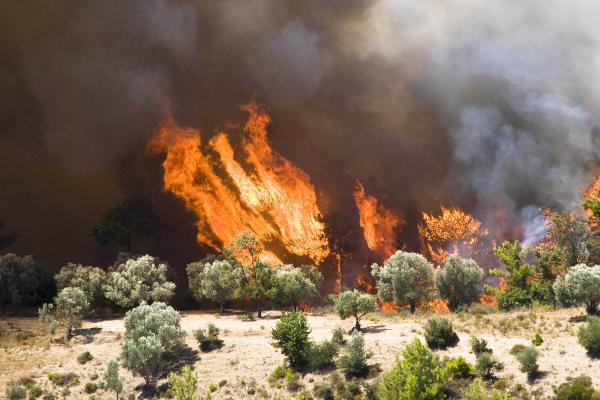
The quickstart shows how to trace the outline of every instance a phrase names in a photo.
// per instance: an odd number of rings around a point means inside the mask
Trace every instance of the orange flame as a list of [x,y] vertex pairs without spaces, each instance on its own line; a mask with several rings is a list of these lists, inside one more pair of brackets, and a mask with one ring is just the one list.
[[436,217],[423,212],[423,223],[418,225],[418,231],[433,261],[440,264],[444,263],[450,253],[448,249],[454,254],[458,254],[461,247],[473,248],[477,243],[481,237],[487,234],[486,230],[481,229],[481,222],[457,208],[453,207],[447,208],[442,206],[440,215]]
[[448,307],[448,300],[444,299],[433,299],[428,302],[428,309],[436,313],[449,313],[450,311]]
[[496,297],[490,294],[481,294],[479,298],[479,303],[490,306],[490,307],[497,308],[497,302]]
[[383,206],[376,198],[371,195],[367,194],[363,185],[357,181],[357,187],[354,193],[355,202],[359,212],[359,222],[362,229],[364,237],[369,248],[374,251],[387,258],[394,254],[395,250],[396,236],[395,231],[396,227],[403,225],[405,221],[402,215],[397,215]]
[[398,311],[402,308],[400,306],[393,302],[381,302],[380,307],[381,310],[384,311]]
[[236,155],[228,136],[221,131],[209,141],[208,146],[217,156],[212,156],[202,148],[200,132],[194,129],[178,127],[171,118],[166,120],[149,143],[149,150],[155,153],[167,153],[163,164],[165,189],[184,201],[186,207],[197,216],[197,240],[219,251],[241,232],[253,232],[264,246],[275,241],[280,242],[290,253],[311,258],[317,263],[322,261],[329,253],[320,211],[317,205],[316,193],[308,175],[271,148],[267,138],[267,128],[271,117],[263,111],[258,104],[250,103],[241,107],[250,114],[243,130],[242,155]]
[[355,282],[355,286],[362,291],[368,293],[373,293],[375,288],[375,287],[372,281],[364,275],[360,274],[356,279]]

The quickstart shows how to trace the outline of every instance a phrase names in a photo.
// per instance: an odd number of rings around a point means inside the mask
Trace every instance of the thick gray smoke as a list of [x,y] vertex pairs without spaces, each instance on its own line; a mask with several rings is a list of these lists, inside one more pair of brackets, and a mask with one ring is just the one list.
[[[416,248],[415,229],[421,211],[434,212],[442,205],[456,204],[476,214],[497,238],[518,233],[530,244],[542,234],[539,207],[575,209],[579,204],[582,190],[594,179],[599,156],[597,115],[600,104],[600,29],[600,3],[585,1],[425,1],[400,0],[358,1],[306,1],[228,0],[209,2],[178,0],[83,1],[65,0],[54,2],[5,2],[0,6],[1,30],[0,57],[0,216],[22,236],[13,249],[38,254],[53,262],[89,259],[98,251],[84,236],[91,222],[129,193],[141,192],[154,200],[167,218],[167,235],[177,241],[177,235],[193,235],[193,226],[180,204],[161,191],[159,160],[146,156],[145,145],[169,106],[178,122],[198,128],[208,135],[227,121],[240,121],[243,117],[237,106],[255,96],[273,115],[271,139],[276,149],[311,174],[325,214],[342,213],[357,224],[352,194],[357,179],[407,217],[403,241]],[[189,223],[189,229],[174,228]]]

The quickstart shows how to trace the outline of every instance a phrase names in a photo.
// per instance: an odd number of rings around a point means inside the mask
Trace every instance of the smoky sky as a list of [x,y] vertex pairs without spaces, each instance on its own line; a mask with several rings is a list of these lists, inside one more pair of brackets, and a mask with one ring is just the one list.
[[200,129],[206,138],[228,123],[244,120],[239,105],[255,97],[273,116],[270,138],[275,149],[311,175],[323,214],[344,213],[358,220],[352,197],[357,178],[390,208],[407,215],[404,233],[410,245],[421,211],[434,212],[442,205],[457,205],[470,211],[500,237],[521,226],[526,235],[539,235],[539,208],[575,209],[581,201],[581,190],[594,180],[598,161],[598,109],[600,105],[600,4],[587,1],[425,1],[391,0],[367,1],[302,1],[64,0],[3,2],[0,9],[0,218],[21,237],[9,250],[34,254],[53,266],[68,261],[97,262],[103,251],[85,234],[103,211],[135,192],[153,200],[166,224],[156,251],[185,262],[203,253],[195,247],[193,219],[176,199],[161,189],[160,158],[146,154],[145,145],[169,109],[178,123]]

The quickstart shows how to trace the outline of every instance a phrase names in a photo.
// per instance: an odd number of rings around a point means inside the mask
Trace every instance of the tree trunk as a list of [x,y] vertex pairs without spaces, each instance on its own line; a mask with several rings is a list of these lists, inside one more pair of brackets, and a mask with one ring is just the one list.
[[598,304],[598,303],[595,302],[593,303],[586,304],[586,311],[588,315],[598,315],[599,313],[597,308]]
[[220,306],[220,314],[224,314],[224,303],[221,303]]
[[354,329],[359,332],[361,332],[361,328],[359,320],[359,317],[357,316],[355,316],[355,325]]
[[262,318],[262,309],[260,301],[255,302],[258,304],[256,304],[257,310],[257,316],[258,318]]
[[67,330],[66,336],[67,340],[70,340],[72,337],[72,328],[73,327],[69,326],[68,325]]
[[411,314],[414,314],[416,310],[416,302],[412,302],[412,300],[409,304],[410,306],[410,310]]

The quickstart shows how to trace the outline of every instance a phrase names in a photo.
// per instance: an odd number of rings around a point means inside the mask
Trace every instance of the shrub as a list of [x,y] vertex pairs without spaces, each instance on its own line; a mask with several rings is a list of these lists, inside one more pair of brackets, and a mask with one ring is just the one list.
[[79,376],[76,374],[71,372],[69,373],[48,373],[48,378],[54,385],[63,387],[64,386],[75,386],[79,384]]
[[563,383],[557,388],[555,390],[556,395],[555,400],[591,400],[600,399],[600,392],[595,390],[592,386],[592,381],[590,377],[581,375],[583,376],[572,378],[567,378],[567,381]]
[[207,352],[218,349],[223,347],[223,340],[219,339],[220,330],[213,323],[209,323],[206,331],[201,329],[196,331],[194,331],[194,335],[200,347],[203,352]]
[[280,349],[282,353],[286,356],[291,367],[295,369],[303,368],[306,364],[306,355],[309,345],[309,341],[308,337],[310,332],[306,318],[303,313],[294,312],[284,314],[270,334],[275,341],[273,346]]
[[424,334],[427,345],[432,349],[443,349],[454,346],[458,343],[459,339],[457,335],[453,330],[451,321],[443,317],[433,317],[428,320],[424,328]]
[[435,286],[441,298],[448,300],[448,306],[451,310],[455,310],[462,305],[468,304],[478,300],[480,293],[480,284],[483,278],[483,271],[473,260],[465,259],[453,254],[448,257],[443,269],[438,269],[435,274]]
[[292,391],[296,391],[302,388],[303,386],[300,380],[300,375],[292,370],[293,369],[289,368],[286,371],[285,377],[286,385],[287,390]]
[[0,256],[0,311],[2,314],[7,306],[36,306],[50,300],[56,291],[55,283],[53,279],[52,274],[34,260],[32,256],[21,257],[10,253]]
[[102,286],[106,278],[106,272],[100,268],[89,266],[84,266],[80,264],[70,263],[60,269],[59,273],[54,276],[58,290],[61,290],[67,287],[76,287],[82,289],[87,296],[90,303],[102,293]]
[[465,400],[515,400],[517,399],[508,393],[498,390],[499,389],[488,390],[484,382],[479,379],[475,379],[469,386],[465,392],[463,398]]
[[377,310],[377,304],[375,296],[365,293],[359,291],[355,289],[353,290],[347,290],[341,293],[335,300],[334,304],[335,312],[339,315],[342,320],[352,316],[355,320],[354,330],[361,331],[360,319],[366,314]]
[[334,341],[325,340],[317,343],[312,342],[308,345],[306,358],[310,369],[317,370],[325,369],[334,365],[335,364],[334,360],[338,353],[339,349],[339,345]]
[[535,346],[529,346],[524,349],[516,354],[515,357],[520,363],[520,371],[526,373],[530,379],[534,377],[538,372],[539,368],[537,361],[539,353]]
[[600,317],[588,317],[588,322],[584,326],[580,327],[578,334],[578,340],[581,345],[586,349],[589,356],[594,357],[600,357]]
[[177,400],[196,400],[197,382],[197,378],[195,372],[193,372],[189,365],[186,365],[182,368],[180,376],[172,372],[168,376],[168,381],[170,389],[174,391]]
[[478,303],[474,303],[465,308],[465,312],[472,314],[476,316],[486,315],[496,313],[497,311],[495,308],[490,306],[486,304]]
[[98,388],[98,386],[96,383],[92,382],[87,382],[84,387],[84,391],[89,394],[92,394],[96,392]]
[[66,335],[67,339],[71,339],[73,330],[80,327],[83,319],[89,311],[90,305],[87,295],[80,288],[74,288],[68,287],[61,290],[55,298],[53,304],[46,303],[38,311],[40,321],[48,326],[52,333],[59,326],[64,326],[67,330]]
[[433,278],[433,265],[426,260],[423,256],[417,253],[413,253],[398,251],[385,261],[383,267],[376,264],[371,265],[372,274],[376,281],[376,285],[379,297],[385,301],[393,301],[401,306],[408,304],[412,313],[415,311],[418,304],[425,302],[431,298],[434,285]]
[[485,339],[481,338],[481,339],[473,336],[470,340],[471,349],[471,353],[472,353],[477,357],[482,353],[486,352],[491,354],[494,351],[488,347],[487,346],[487,342]]
[[56,399],[54,395],[50,393],[45,393],[42,399],[43,400],[54,400]]
[[530,294],[525,290],[521,288],[517,287],[510,287],[510,286],[505,289],[497,292],[496,297],[499,310],[510,310],[521,307],[526,307],[532,304],[533,301]]
[[536,331],[532,340],[532,344],[539,347],[543,342],[543,339],[540,333]]
[[26,398],[26,388],[22,386],[18,385],[8,385],[5,391],[5,396],[7,400],[21,400]]
[[274,282],[273,277],[275,273],[275,270],[265,263],[260,260],[252,265],[249,271],[246,269],[246,274],[248,278],[248,283],[246,289],[246,291],[254,301],[256,305],[257,314],[258,318],[262,318],[262,308],[264,301],[272,299],[275,294]]
[[364,338],[362,334],[356,331],[355,331],[347,345],[344,349],[344,351],[337,362],[337,367],[343,370],[345,375],[347,378],[356,377],[362,377],[367,375],[369,371],[369,366],[367,363],[368,359],[372,357],[372,352],[365,350],[364,342]]
[[240,297],[242,293],[242,283],[245,278],[243,269],[236,264],[226,260],[216,260],[212,262],[197,262],[188,264],[186,268],[190,290],[193,296],[198,300],[207,299],[219,304],[220,312],[223,313],[226,302]]
[[346,344],[346,341],[344,337],[344,334],[341,328],[337,327],[339,328],[334,329],[332,334],[332,338],[331,341],[335,343],[339,346],[342,346]]
[[33,385],[29,387],[29,399],[31,400],[39,398],[42,395],[43,391],[41,387],[37,385]]
[[558,277],[553,286],[557,302],[564,306],[584,304],[589,315],[594,315],[598,313],[597,307],[600,302],[600,265],[589,267],[583,263],[570,268],[564,277]]
[[279,388],[281,387],[281,383],[280,381],[284,379],[286,374],[286,367],[284,366],[277,366],[270,375],[268,379],[270,386],[274,387]]
[[485,352],[479,355],[476,360],[475,369],[476,373],[482,378],[488,380],[495,378],[495,372],[500,371],[504,368],[503,364],[492,356],[493,355],[489,353]]
[[320,384],[315,386],[313,390],[314,395],[317,399],[328,400],[333,400],[335,399],[333,390],[331,386],[327,384]]
[[162,371],[164,364],[163,358],[166,353],[171,352],[183,344],[184,333],[180,328],[180,314],[172,308],[163,303],[158,302],[150,305],[143,304],[127,312],[124,323],[126,332],[123,342],[121,356],[124,367],[132,371],[134,375],[141,375],[147,384],[153,384],[155,380]]
[[104,375],[103,382],[103,388],[114,392],[118,400],[119,395],[122,391],[123,387],[123,382],[118,373],[119,366],[117,361],[113,360],[107,364],[107,368]]
[[92,360],[93,358],[92,354],[88,351],[81,353],[77,358],[78,363],[83,365]]
[[450,359],[445,362],[445,367],[447,372],[452,378],[457,379],[469,379],[473,377],[474,373],[474,366],[467,362],[465,358],[459,355],[458,357]]
[[291,307],[296,311],[301,301],[307,303],[313,299],[317,294],[317,287],[314,281],[315,277],[311,278],[312,275],[307,274],[300,268],[294,267],[290,265],[286,265],[276,268],[273,279],[274,291],[274,300],[281,305]]
[[510,354],[514,356],[521,352],[527,348],[528,347],[522,344],[515,344],[511,349],[509,353]]
[[379,400],[392,400],[405,399],[424,400],[442,398],[442,384],[445,379],[445,371],[440,362],[436,354],[432,352],[417,339],[414,339],[411,343],[404,348],[401,359],[397,359],[392,369],[382,377],[379,387]]

